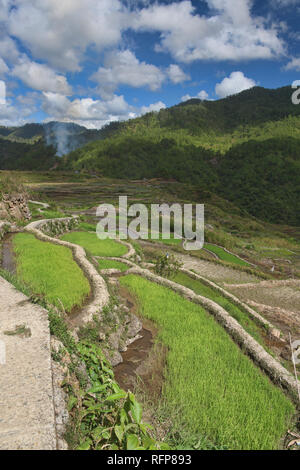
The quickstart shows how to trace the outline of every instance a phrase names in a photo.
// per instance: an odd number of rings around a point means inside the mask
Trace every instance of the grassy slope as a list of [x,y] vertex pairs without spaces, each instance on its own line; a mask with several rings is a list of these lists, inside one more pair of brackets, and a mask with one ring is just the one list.
[[289,424],[294,408],[287,398],[274,386],[269,381],[239,349],[231,340],[220,325],[200,307],[184,299],[174,292],[133,275],[122,277],[120,283],[128,288],[138,299],[141,314],[155,322],[160,330],[159,337],[169,349],[167,360],[166,379],[163,394],[172,410],[177,410],[177,419],[193,434],[204,435],[216,444],[226,446],[231,449],[276,449]]
[[291,89],[288,87],[276,90],[266,90],[257,87],[226,99],[213,102],[203,102],[196,100],[122,123],[114,123],[101,131],[104,140],[98,140],[66,156],[61,163],[61,167],[78,171],[97,172],[109,177],[130,178],[138,179],[147,178],[168,178],[183,182],[190,182],[215,193],[233,202],[253,215],[265,220],[276,223],[286,223],[296,226],[300,223],[299,215],[300,211],[298,192],[300,167],[299,159],[300,139],[299,125],[300,121],[299,109],[291,103]]
[[101,240],[97,237],[96,233],[82,232],[74,232],[72,233],[68,233],[61,237],[63,241],[64,240],[77,244],[81,246],[95,256],[119,257],[127,253],[127,248],[114,240],[109,239],[105,240]]
[[16,254],[17,266],[17,273],[19,278],[32,289],[35,293],[45,295],[46,300],[60,308],[62,303],[66,311],[71,311],[73,307],[82,305],[83,301],[90,294],[90,286],[88,281],[78,266],[73,259],[72,252],[67,248],[39,241],[33,235],[20,233],[15,236],[13,240],[13,247]]

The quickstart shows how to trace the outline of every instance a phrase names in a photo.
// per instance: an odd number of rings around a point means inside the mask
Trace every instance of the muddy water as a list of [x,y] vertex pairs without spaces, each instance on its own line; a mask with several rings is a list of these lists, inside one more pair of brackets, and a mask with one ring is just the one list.
[[142,337],[130,345],[128,347],[127,351],[122,354],[123,362],[114,368],[115,377],[120,387],[126,390],[132,390],[136,382],[137,374],[137,370],[144,362],[148,357],[153,345],[153,337],[151,331],[144,328],[139,333]]
[[15,256],[13,251],[12,240],[15,234],[11,233],[13,234],[6,234],[4,238],[2,244],[2,268],[8,271],[13,274],[17,273],[16,272],[16,269]]
[[[154,340],[157,334],[157,331],[153,324],[148,320],[140,318],[143,323],[143,328],[139,334],[141,338],[130,344],[126,352],[121,353],[124,362],[114,367],[114,372],[116,380],[123,389],[128,390],[133,390],[139,377],[146,383],[149,375],[152,375],[151,364],[148,364],[148,360],[154,345]],[[125,302],[131,313],[138,316],[138,310],[135,298],[133,297],[125,287],[119,285],[119,293],[121,297]]]

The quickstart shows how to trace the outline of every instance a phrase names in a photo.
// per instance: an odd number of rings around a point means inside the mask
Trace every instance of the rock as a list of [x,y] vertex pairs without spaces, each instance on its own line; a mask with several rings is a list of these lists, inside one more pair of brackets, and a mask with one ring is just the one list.
[[0,218],[10,218],[18,220],[27,219],[27,220],[31,219],[31,214],[27,204],[27,200],[25,196],[21,194],[13,195],[4,194],[2,197],[2,202],[0,202]]
[[276,329],[277,328],[272,328],[270,331],[270,335],[275,338],[280,339],[281,334],[280,330]]
[[103,349],[103,352],[105,356],[110,363],[112,367],[114,367],[122,363],[123,361],[123,359],[119,351],[115,351],[112,353],[111,351]]
[[122,340],[121,340],[119,344],[119,352],[123,353],[127,351],[128,347],[127,349],[127,342],[126,342]]
[[56,353],[57,354],[64,348],[63,344],[56,338],[53,336],[51,336],[51,348],[52,352]]
[[120,339],[124,331],[124,329],[123,328],[119,328],[116,332],[113,333],[109,336],[108,343],[111,348],[115,350],[119,350],[119,347]]
[[99,340],[101,341],[105,341],[106,337],[106,335],[102,332],[100,332],[99,335]]
[[136,341],[142,338],[142,336],[138,334],[138,335],[135,336],[135,337],[127,339],[126,343],[126,347],[127,347]]
[[85,363],[83,362],[81,362],[76,368],[76,374],[77,378],[82,380],[86,382],[88,388],[91,387],[91,383],[90,380]]
[[138,335],[137,334],[142,330],[142,323],[135,315],[131,315],[131,320],[128,326],[128,331],[127,335],[130,339]]
[[3,219],[4,220],[8,218],[9,216],[7,212],[8,211],[2,210],[0,210],[0,219]]

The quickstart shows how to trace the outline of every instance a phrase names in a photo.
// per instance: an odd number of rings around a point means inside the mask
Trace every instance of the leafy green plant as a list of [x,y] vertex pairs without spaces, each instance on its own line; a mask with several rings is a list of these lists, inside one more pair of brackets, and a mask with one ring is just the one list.
[[131,392],[127,393],[121,389],[114,379],[114,375],[109,364],[99,347],[87,341],[81,341],[77,346],[77,355],[85,364],[90,383],[87,390],[74,386],[74,382],[66,380],[65,385],[69,395],[68,408],[72,418],[72,432],[73,446],[79,450],[154,450],[166,448],[165,444],[157,444],[149,433],[152,427],[142,422],[142,407]]
[[62,314],[55,310],[51,310],[48,315],[49,319],[50,331],[51,335],[55,336],[60,340],[70,353],[74,353],[76,350],[76,343],[67,326],[62,316]]
[[171,278],[177,275],[178,272],[182,265],[176,258],[173,254],[164,254],[162,253],[157,259],[155,264],[155,268],[154,269],[156,273],[157,274],[164,277]]

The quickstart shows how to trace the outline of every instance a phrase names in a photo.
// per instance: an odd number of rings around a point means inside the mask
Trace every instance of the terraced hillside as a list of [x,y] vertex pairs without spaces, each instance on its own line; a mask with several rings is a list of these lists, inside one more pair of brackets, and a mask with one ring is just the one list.
[[[275,226],[250,217],[220,198],[183,184],[158,180],[140,181],[122,181],[69,174],[37,174],[23,173],[23,183],[31,193],[33,222],[26,227],[19,223],[18,230],[30,233],[8,234],[1,248],[13,256],[15,275],[2,269],[1,274],[35,302],[42,303],[48,310],[52,340],[52,367],[58,367],[65,383],[63,403],[67,401],[69,426],[59,434],[68,448],[95,449],[102,447],[124,449],[140,447],[153,449],[176,448],[217,449],[285,449],[291,437],[287,431],[297,432],[297,391],[289,347],[289,332],[295,340],[298,333],[296,323],[297,296],[292,298],[287,292],[297,292],[299,273],[298,263],[299,243],[288,227]],[[119,195],[129,195],[129,202],[197,202],[202,194],[207,200],[206,229],[207,249],[187,254],[181,243],[167,243],[162,239],[133,242],[129,239],[125,245],[115,240],[100,241],[95,234],[97,220],[95,207],[101,202],[117,203]],[[171,279],[155,273],[157,258],[167,253],[172,254],[183,264]],[[133,431],[130,435],[123,430],[120,416],[129,407],[132,412],[126,418]],[[146,418],[154,429],[149,433],[142,420],[140,402],[144,406]],[[276,313],[275,305],[279,298],[281,311]],[[28,326],[19,324],[21,334]],[[8,225],[5,229],[13,232],[17,229]],[[85,425],[79,426],[83,412]],[[113,420],[116,427],[112,428],[107,424]]]

